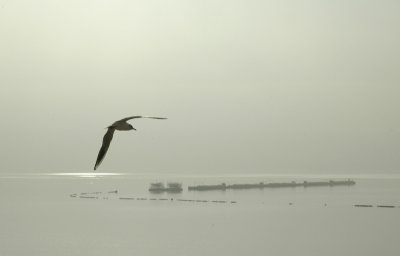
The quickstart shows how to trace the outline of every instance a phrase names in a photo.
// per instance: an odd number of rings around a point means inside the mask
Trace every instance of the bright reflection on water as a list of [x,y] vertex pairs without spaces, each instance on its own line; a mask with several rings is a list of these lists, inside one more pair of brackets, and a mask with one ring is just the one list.
[[37,176],[59,176],[70,177],[93,178],[104,178],[108,177],[119,176],[128,178],[139,177],[167,177],[192,178],[207,178],[216,179],[220,178],[224,179],[228,178],[232,178],[236,179],[241,178],[253,178],[276,179],[320,179],[324,180],[335,179],[400,179],[400,174],[271,174],[224,174],[204,174],[200,175],[190,174],[178,174],[168,173],[164,174],[156,173],[127,173],[109,172],[105,173],[93,172],[70,172],[64,173],[58,172],[60,173],[49,173],[27,174],[22,174],[19,176],[28,176],[32,175]]
[[53,176],[66,176],[73,177],[90,178],[97,178],[113,176],[120,176],[124,174],[120,173],[105,173],[87,172],[84,172],[80,173],[50,173],[46,175]]

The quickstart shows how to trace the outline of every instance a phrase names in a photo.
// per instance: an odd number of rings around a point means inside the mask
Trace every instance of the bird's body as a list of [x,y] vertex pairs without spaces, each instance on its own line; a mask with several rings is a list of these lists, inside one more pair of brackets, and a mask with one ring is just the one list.
[[114,134],[115,130],[122,131],[136,130],[131,124],[127,123],[128,120],[137,118],[141,118],[162,119],[166,119],[168,118],[158,117],[136,116],[132,116],[117,121],[112,124],[111,126],[107,127],[107,131],[103,138],[102,146],[100,149],[94,168],[95,171],[99,165],[100,165],[106,154],[109,147]]
[[[116,130],[121,131],[125,131],[132,130],[132,129],[131,125],[125,122],[121,123],[122,122],[115,122],[111,127]],[[133,129],[135,130],[134,127]]]

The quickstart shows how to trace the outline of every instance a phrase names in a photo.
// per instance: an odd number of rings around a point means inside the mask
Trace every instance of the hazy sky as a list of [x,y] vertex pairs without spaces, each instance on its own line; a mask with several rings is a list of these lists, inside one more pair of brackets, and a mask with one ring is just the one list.
[[144,1],[124,0],[0,0],[0,99],[1,117],[0,172],[84,172],[92,170],[106,127],[114,121],[130,115],[167,116],[169,120],[135,120],[131,122],[138,132],[117,132],[99,172],[116,172],[243,173],[395,173],[400,170],[400,2],[396,0],[242,0],[148,0]]

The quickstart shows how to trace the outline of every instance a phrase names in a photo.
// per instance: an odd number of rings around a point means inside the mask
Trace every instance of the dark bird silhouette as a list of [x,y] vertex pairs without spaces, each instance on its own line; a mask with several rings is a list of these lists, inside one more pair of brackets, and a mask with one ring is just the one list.
[[136,116],[132,116],[120,120],[115,122],[110,126],[107,127],[107,131],[103,138],[102,146],[101,146],[94,168],[94,170],[96,170],[103,160],[107,152],[113,137],[115,130],[122,131],[136,130],[131,124],[127,123],[128,120],[133,119],[140,118],[161,119],[166,119],[168,118],[160,117]]

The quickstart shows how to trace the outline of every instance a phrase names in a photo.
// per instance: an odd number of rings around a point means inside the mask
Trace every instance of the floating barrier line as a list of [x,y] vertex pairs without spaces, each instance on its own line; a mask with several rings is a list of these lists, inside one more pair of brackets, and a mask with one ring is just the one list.
[[227,185],[226,183],[222,183],[217,185],[207,185],[189,186],[188,189],[189,191],[193,190],[198,191],[223,190],[232,189],[252,189],[275,188],[298,187],[311,187],[328,186],[332,187],[333,186],[351,186],[357,184],[352,180],[338,181],[328,180],[330,181],[322,182],[324,181],[312,182],[306,181],[298,183],[293,181],[289,183],[266,183],[262,182],[253,184],[237,184]]
[[[193,199],[171,198],[156,198],[136,197],[138,198],[132,197],[113,197],[113,199],[125,200],[154,201],[171,201],[169,202],[177,201],[181,202],[204,203],[227,203],[236,204],[238,201],[220,200],[211,200]],[[97,196],[89,196],[92,195],[96,195],[103,194],[103,192],[86,192],[82,193],[75,193],[68,195],[73,198],[92,199],[100,199],[107,200],[110,198],[106,196],[101,197]],[[392,205],[386,205],[380,204],[376,205],[368,204],[354,204],[353,207],[368,208],[374,208],[372,207],[381,208],[389,208],[393,209],[396,208],[400,208],[400,206]],[[105,195],[109,195],[111,193],[117,194],[119,192],[115,189],[114,191],[104,192]],[[293,205],[293,203],[289,201],[289,205]],[[326,202],[323,206],[327,206]]]

